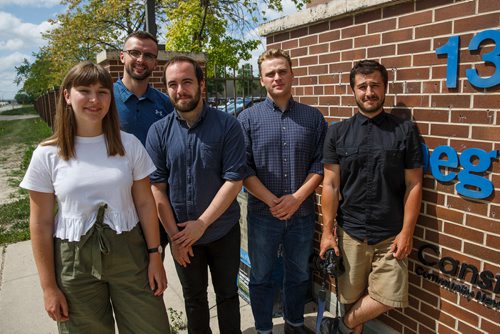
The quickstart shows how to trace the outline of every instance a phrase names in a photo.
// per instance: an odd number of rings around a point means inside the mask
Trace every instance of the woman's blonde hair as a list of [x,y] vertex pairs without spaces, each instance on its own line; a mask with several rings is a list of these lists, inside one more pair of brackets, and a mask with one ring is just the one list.
[[65,161],[75,157],[75,139],[77,128],[76,119],[72,107],[67,104],[64,94],[65,90],[70,91],[72,87],[83,86],[88,86],[98,83],[110,91],[111,97],[110,109],[103,119],[102,124],[103,133],[106,141],[108,156],[121,155],[125,155],[125,150],[121,140],[120,129],[117,110],[113,92],[113,81],[111,76],[108,71],[101,66],[88,61],[84,61],[79,63],[69,70],[64,79],[60,88],[58,100],[56,107],[55,124],[54,134],[50,137],[42,142],[41,145],[57,145],[59,154]]

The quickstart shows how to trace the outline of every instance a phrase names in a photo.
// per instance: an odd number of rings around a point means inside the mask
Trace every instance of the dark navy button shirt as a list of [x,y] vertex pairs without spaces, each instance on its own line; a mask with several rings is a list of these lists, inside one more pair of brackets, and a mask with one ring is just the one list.
[[147,134],[150,126],[155,122],[161,119],[173,111],[174,108],[168,96],[153,87],[149,86],[145,94],[138,98],[126,88],[120,78],[113,86],[115,100],[119,114],[120,126],[123,131],[133,134],[145,145]]
[[403,223],[405,187],[405,169],[414,169],[422,166],[422,152],[417,130],[410,121],[406,121],[388,113],[382,112],[371,120],[359,112],[351,118],[335,124],[328,129],[325,141],[323,159],[324,164],[340,164],[340,188],[341,198],[336,218],[338,223],[348,234],[357,239],[373,244],[380,242],[396,235],[401,231]]
[[[149,176],[152,183],[166,183],[168,195],[177,223],[198,219],[207,208],[223,184],[228,180],[243,180],[246,170],[243,133],[240,126],[234,117],[216,109],[205,106],[200,120],[189,129],[186,122],[179,117],[177,112],[173,112],[151,126],[146,143],[146,148],[158,170]],[[234,225],[239,223],[240,213],[239,205],[235,199],[227,210],[213,223],[209,227],[204,234],[195,244],[204,244],[217,240],[229,232]]]
[[[327,123],[319,110],[310,106],[299,103],[291,99],[286,110],[282,112],[269,97],[265,100],[242,112],[238,117],[244,132],[249,176],[255,175],[273,194],[279,197],[288,194],[292,194],[302,186],[308,174],[313,173],[323,175],[322,158],[322,148],[327,127]],[[267,205],[249,193],[248,209],[259,215],[272,216]],[[304,216],[314,213],[314,199],[312,194],[295,213],[300,216]]]

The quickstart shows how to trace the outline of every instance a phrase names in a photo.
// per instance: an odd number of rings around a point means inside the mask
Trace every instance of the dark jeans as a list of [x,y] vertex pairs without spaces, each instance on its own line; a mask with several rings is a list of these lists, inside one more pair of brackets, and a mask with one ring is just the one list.
[[210,268],[212,282],[216,296],[217,309],[219,329],[221,334],[228,334],[241,333],[240,322],[239,297],[237,287],[237,278],[240,260],[240,228],[238,222],[225,236],[208,244],[193,246],[194,257],[190,258],[191,263],[185,268],[175,262],[177,273],[183,288],[183,292],[188,323],[188,334],[207,334],[212,333],[209,326],[209,308],[207,296],[208,278],[208,268]]
[[294,326],[301,326],[304,322],[304,308],[307,294],[310,284],[309,259],[312,252],[315,221],[314,214],[302,217],[294,216],[290,220],[281,221],[273,217],[267,217],[255,215],[249,212],[247,216],[248,232],[248,245],[251,268],[249,287],[251,304],[256,329],[258,333],[270,333],[273,327],[272,318],[275,283],[273,279],[273,270],[277,260],[276,255],[280,244],[283,244],[283,254],[284,276],[283,280],[284,314],[284,320]]

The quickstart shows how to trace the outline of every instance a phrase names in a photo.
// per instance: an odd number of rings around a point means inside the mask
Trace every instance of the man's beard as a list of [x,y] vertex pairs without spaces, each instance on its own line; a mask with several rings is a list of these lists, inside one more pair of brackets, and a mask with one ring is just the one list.
[[145,67],[143,73],[140,75],[134,73],[132,64],[131,66],[126,66],[125,69],[128,75],[132,78],[136,80],[144,80],[148,78],[149,78],[152,73],[152,72],[149,68]]
[[362,102],[357,99],[355,99],[359,109],[363,112],[366,113],[373,113],[377,112],[382,109],[385,101],[385,96],[382,100],[378,99],[377,101],[378,103],[368,108],[365,108]]
[[178,102],[178,98],[172,99],[175,109],[180,112],[190,112],[194,110],[198,104],[200,100],[201,96],[201,92],[202,91],[198,90],[193,98],[186,103],[188,104],[182,104]]

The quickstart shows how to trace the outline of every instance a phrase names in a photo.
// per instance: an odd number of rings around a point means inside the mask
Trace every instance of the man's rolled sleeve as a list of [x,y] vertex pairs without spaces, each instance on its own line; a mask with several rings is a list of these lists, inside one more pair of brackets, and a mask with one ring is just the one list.
[[406,142],[405,167],[405,169],[411,169],[418,168],[423,166],[422,155],[422,146],[418,135],[418,131],[413,123],[409,122]]
[[249,118],[247,117],[248,113],[243,112],[238,118],[239,123],[240,123],[244,140],[244,151],[246,163],[246,169],[244,179],[252,176],[256,176],[255,165],[253,158],[252,142],[249,130],[250,127],[248,126]]
[[236,181],[238,180],[242,180],[246,177],[246,173],[245,142],[243,132],[241,127],[235,119],[234,121],[230,122],[230,125],[224,139],[223,164],[223,173],[222,177],[226,180]]
[[339,164],[339,161],[338,156],[336,150],[336,127],[333,125],[328,128],[325,138],[323,149],[323,164]]
[[146,150],[151,158],[156,167],[156,171],[153,172],[150,176],[150,183],[167,183],[168,179],[169,172],[166,165],[166,149],[163,144],[161,137],[163,127],[161,125],[162,121],[155,123],[149,129],[146,141]]
[[316,145],[316,149],[313,161],[309,169],[309,174],[313,173],[316,174],[323,175],[323,167],[322,163],[323,155],[323,147],[327,130],[327,123],[321,118],[317,131]]

